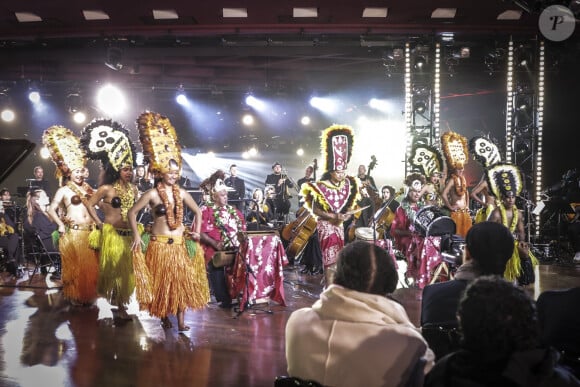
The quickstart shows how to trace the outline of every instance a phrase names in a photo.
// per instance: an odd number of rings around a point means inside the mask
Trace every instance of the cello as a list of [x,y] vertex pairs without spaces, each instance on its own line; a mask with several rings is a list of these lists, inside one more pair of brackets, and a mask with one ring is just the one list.
[[[367,172],[366,179],[361,181],[361,188],[365,188],[370,200],[372,201],[374,208],[379,208],[382,204],[382,200],[371,184],[369,178],[372,170],[376,167],[377,163],[376,155],[371,155],[371,161],[367,168]],[[363,212],[359,211],[355,213],[351,223],[349,225],[346,232],[346,237],[348,242],[354,241],[356,236],[355,231],[357,227],[358,220]],[[360,227],[367,227],[367,224],[364,224]],[[360,205],[356,206],[360,208]]]

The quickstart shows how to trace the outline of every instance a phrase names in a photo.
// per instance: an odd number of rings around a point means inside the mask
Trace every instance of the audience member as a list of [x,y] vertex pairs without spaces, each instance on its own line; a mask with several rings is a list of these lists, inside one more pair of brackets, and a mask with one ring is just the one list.
[[487,275],[502,275],[506,264],[512,254],[514,247],[513,237],[507,228],[500,224],[492,222],[481,222],[473,226],[467,233],[464,263],[459,267],[453,280],[429,285],[423,289],[421,308],[421,325],[432,323],[457,325],[456,314],[460,299],[469,282],[480,276]]
[[424,340],[410,321],[403,307],[388,296],[396,288],[398,277],[393,261],[383,249],[364,241],[356,241],[345,246],[339,254],[335,279],[334,283],[326,288],[312,307],[299,309],[291,314],[286,326],[286,355],[289,375],[334,387],[349,386],[422,386],[424,374],[433,365],[433,354]]
[[473,281],[467,288],[459,306],[458,315],[461,337],[461,349],[446,356],[438,361],[425,380],[425,387],[437,386],[551,386],[580,386],[580,382],[569,372],[556,364],[559,355],[554,349],[542,347],[537,314],[534,301],[521,289],[497,276],[484,276]]
[[578,307],[580,304],[580,286],[568,289],[545,291],[541,293],[537,300],[537,308],[542,337],[544,344],[550,345],[561,352],[561,356],[560,363],[565,365],[572,370],[577,378],[580,378],[580,334],[578,328],[580,325],[580,313],[578,313]]

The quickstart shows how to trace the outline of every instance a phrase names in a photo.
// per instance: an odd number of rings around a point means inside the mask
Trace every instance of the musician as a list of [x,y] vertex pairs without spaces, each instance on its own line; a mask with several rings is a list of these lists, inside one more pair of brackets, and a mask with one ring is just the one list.
[[[533,266],[538,265],[538,261],[531,251],[525,237],[525,231],[523,221],[523,213],[516,206],[515,202],[522,189],[523,185],[520,172],[518,167],[508,164],[497,164],[487,169],[488,181],[495,196],[501,198],[501,201],[493,211],[489,217],[489,221],[500,223],[507,227],[513,235],[515,246],[514,251],[510,259],[506,265],[504,276],[507,280],[513,282],[517,280],[520,285],[526,285],[534,282],[533,273]],[[524,265],[528,265],[528,270],[531,265],[531,271],[525,271]]]
[[35,178],[29,181],[29,187],[32,189],[43,189],[50,198],[52,195],[50,187],[50,183],[44,179],[44,171],[42,166],[35,166],[33,170],[34,177]]
[[373,177],[367,174],[367,170],[365,165],[360,165],[359,164],[357,177],[358,177],[360,181],[363,186],[370,187],[377,192],[377,188]]
[[4,211],[13,221],[17,221],[18,214],[17,211],[17,207],[15,203],[12,199],[10,191],[6,188],[0,189],[0,203],[4,209]]
[[382,202],[386,204],[390,201],[389,206],[388,204],[390,210],[394,212],[396,211],[400,204],[396,199],[395,194],[395,188],[389,185],[383,185],[381,188],[381,196]]
[[[93,193],[93,189],[84,181],[86,157],[80,145],[80,141],[70,130],[60,126],[52,126],[43,132],[43,142],[50,150],[51,156],[57,168],[57,177],[62,178],[63,185],[57,190],[47,212],[57,225],[60,236],[59,241],[59,249],[61,253],[62,269],[63,295],[74,305],[91,305],[97,299],[97,285],[99,268],[97,252],[89,247],[89,234],[95,227],[95,222],[101,221],[92,217],[88,209],[88,199]],[[57,214],[57,209],[63,217]]]
[[344,247],[344,235],[343,222],[351,218],[352,214],[350,213],[358,198],[359,187],[356,178],[346,175],[346,170],[352,154],[352,146],[354,137],[352,128],[341,125],[334,125],[322,131],[322,149],[325,154],[325,172],[320,181],[307,183],[303,185],[301,192],[305,201],[304,206],[317,217],[317,228],[324,268],[326,285],[330,285],[333,279],[338,253]]
[[234,189],[234,191],[228,191],[228,199],[235,207],[241,211],[244,211],[245,185],[245,180],[237,176],[238,168],[236,164],[232,164],[229,169],[230,176],[226,178],[224,182],[226,186]]
[[201,207],[202,217],[200,240],[203,247],[210,283],[216,300],[221,308],[229,308],[233,305],[226,281],[226,275],[225,270],[230,270],[223,267],[215,267],[211,259],[217,251],[237,251],[240,247],[239,233],[246,231],[246,223],[243,214],[236,208],[228,204],[228,197],[227,186],[223,183],[224,171],[218,170],[202,183],[201,187],[210,187],[212,201]]
[[298,188],[300,189],[304,183],[314,181],[313,175],[314,169],[313,167],[309,165],[309,166],[306,167],[304,176],[297,181]]
[[[383,185],[381,188],[381,194],[382,206],[375,213],[375,221],[380,224],[377,224],[377,229],[382,235],[386,240],[391,238],[390,228],[391,229],[392,220],[396,211],[400,204],[395,197],[395,190],[393,186],[387,185]],[[385,205],[388,206],[388,210],[383,208]],[[384,223],[380,222],[384,219],[387,221]],[[389,214],[385,212],[391,212]],[[381,216],[378,219],[377,216]]]
[[407,263],[407,272],[415,278],[420,267],[421,253],[423,242],[423,238],[415,232],[414,223],[416,214],[423,205],[421,201],[421,191],[425,181],[424,175],[418,173],[414,173],[407,176],[405,180],[406,190],[406,194],[400,205],[395,213],[395,217],[391,224],[391,235],[393,236],[395,248],[405,255]]
[[283,220],[284,216],[288,214],[291,206],[290,200],[289,188],[294,188],[294,185],[287,175],[282,173],[282,167],[279,162],[275,162],[272,166],[273,173],[266,176],[265,186],[273,185],[275,190],[275,197],[273,202],[274,206],[273,210],[278,220]]
[[258,229],[260,225],[265,225],[271,227],[270,221],[272,220],[273,216],[269,206],[266,203],[263,192],[261,188],[255,188],[252,194],[252,199],[248,205],[249,214],[245,217],[248,224],[248,228],[250,227],[250,223],[254,223],[256,225],[255,229]]
[[13,208],[14,204],[10,200],[11,196],[9,190],[5,188],[0,191],[0,247],[6,251],[7,255],[7,261],[11,263],[9,270],[12,275],[16,275],[19,264],[19,236],[17,232],[17,227],[15,222],[10,214],[14,210]]
[[141,193],[145,192],[154,187],[151,181],[147,176],[148,174],[146,170],[144,165],[138,165],[135,169],[135,176],[133,180],[133,184],[137,186],[138,191]]
[[[38,235],[47,251],[52,252],[59,251],[54,247],[53,234],[59,228],[48,215],[47,210],[50,201],[46,193],[41,188],[28,192],[26,201],[27,207],[27,213],[23,227],[26,233],[31,237]],[[59,279],[60,275],[58,271],[52,274],[52,279]],[[41,271],[42,274],[47,274],[47,268],[42,266]],[[47,263],[47,257],[40,257],[43,264]]]
[[448,180],[442,193],[442,198],[444,205],[450,210],[450,216],[456,224],[456,234],[460,235],[465,238],[466,234],[472,224],[471,216],[469,210],[469,194],[466,180],[464,174],[464,166],[468,159],[468,151],[466,138],[454,132],[450,131],[442,135],[443,152],[447,160],[447,165],[451,171],[451,175]]

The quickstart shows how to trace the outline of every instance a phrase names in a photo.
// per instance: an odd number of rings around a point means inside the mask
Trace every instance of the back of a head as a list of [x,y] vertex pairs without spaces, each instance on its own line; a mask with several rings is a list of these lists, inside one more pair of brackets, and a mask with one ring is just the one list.
[[499,276],[484,276],[476,279],[468,286],[461,300],[458,310],[458,316],[462,339],[462,347],[468,350],[497,358],[505,357],[514,352],[536,348],[539,344],[539,330],[537,314],[534,302],[523,290],[506,281]]
[[479,275],[503,275],[506,265],[513,253],[514,247],[514,239],[508,228],[501,224],[493,222],[480,222],[471,227],[466,236],[466,247],[470,256],[479,271]]
[[396,288],[398,279],[398,275],[392,259],[387,252],[371,243],[364,241],[356,241],[346,245],[341,251],[338,258],[336,275],[334,281],[335,284],[357,291],[385,296],[393,292]]

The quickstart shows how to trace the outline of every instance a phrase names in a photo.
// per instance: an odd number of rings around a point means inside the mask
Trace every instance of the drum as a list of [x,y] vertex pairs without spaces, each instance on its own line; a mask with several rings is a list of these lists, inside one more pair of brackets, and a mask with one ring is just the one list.
[[369,241],[373,241],[374,237],[373,236],[373,229],[370,227],[359,227],[355,229],[355,240]]
[[424,237],[427,236],[440,236],[450,234],[455,234],[456,228],[455,222],[449,217],[443,215],[439,207],[435,206],[427,206],[420,209],[417,213],[413,224],[417,233]]

